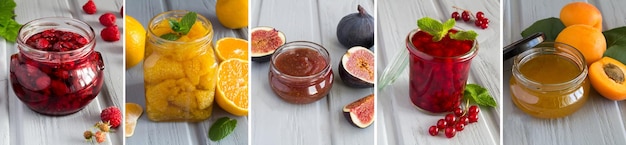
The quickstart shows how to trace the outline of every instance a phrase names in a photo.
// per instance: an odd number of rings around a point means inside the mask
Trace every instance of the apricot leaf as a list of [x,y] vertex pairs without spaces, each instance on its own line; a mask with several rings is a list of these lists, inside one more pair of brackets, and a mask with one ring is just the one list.
[[557,18],[551,17],[552,18],[548,18],[537,21],[527,28],[523,30],[521,34],[523,38],[525,38],[534,34],[535,33],[539,32],[543,32],[545,36],[545,41],[551,42],[555,41],[555,40],[558,35],[565,27],[565,26],[561,21],[561,20]]
[[606,39],[607,49],[607,50],[604,54],[604,56],[610,57],[615,59],[619,61],[624,64],[626,64],[626,26],[622,26],[624,27],[620,27],[605,31],[603,33]]

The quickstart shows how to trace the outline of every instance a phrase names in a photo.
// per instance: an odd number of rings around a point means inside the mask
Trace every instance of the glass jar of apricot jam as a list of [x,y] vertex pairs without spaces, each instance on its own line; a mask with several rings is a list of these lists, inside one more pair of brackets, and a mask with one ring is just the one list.
[[328,51],[320,45],[312,42],[302,41],[295,41],[293,42],[287,43],[278,48],[272,56],[270,61],[269,82],[274,93],[287,102],[297,104],[305,104],[314,102],[326,96],[332,87],[333,83],[333,74],[330,65],[330,59]]
[[[406,38],[406,47],[410,53],[410,76],[409,89],[411,102],[420,109],[429,113],[438,113],[449,112],[460,106],[463,94],[470,69],[471,61],[476,55],[478,51],[477,41],[467,40],[454,40],[450,38],[448,34],[439,42],[433,42],[432,35],[418,29],[414,29]],[[452,28],[448,33],[455,33],[458,31]]]
[[515,57],[512,70],[513,76],[510,80],[510,87],[512,100],[517,107],[524,112],[532,116],[540,118],[557,118],[567,116],[577,111],[584,105],[588,98],[590,87],[589,80],[587,79],[588,69],[587,65],[583,56],[576,48],[566,44],[555,42],[544,42],[535,47],[520,54]]
[[179,21],[188,11],[177,10],[165,12],[157,15],[150,20],[148,27],[148,34],[146,46],[145,59],[143,63],[146,106],[146,110],[148,118],[153,121],[184,121],[195,122],[202,121],[210,117],[212,113],[215,90],[216,86],[217,62],[214,55],[212,44],[213,34],[213,30],[211,22],[204,17],[198,14],[195,22],[188,33],[175,40],[169,40],[161,38],[161,36],[174,33],[170,25],[169,20],[174,20]]
[[102,87],[104,65],[100,52],[94,51],[95,43],[95,35],[93,29],[86,23],[76,19],[56,17],[54,18],[43,18],[34,20],[27,23],[19,30],[17,41],[18,53],[12,55],[10,59],[10,76],[11,84],[16,96],[28,107],[36,112],[47,115],[68,115],[79,111],[89,104],[99,93]]

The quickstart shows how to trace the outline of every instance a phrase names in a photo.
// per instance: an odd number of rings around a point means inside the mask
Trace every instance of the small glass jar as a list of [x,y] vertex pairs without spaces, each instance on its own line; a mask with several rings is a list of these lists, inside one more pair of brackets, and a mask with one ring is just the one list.
[[270,61],[269,82],[274,93],[287,102],[297,104],[306,104],[314,102],[328,95],[333,83],[333,74],[330,65],[330,59],[328,51],[320,45],[312,42],[304,41],[296,41],[287,43],[279,47],[272,56]]
[[515,57],[512,70],[513,76],[510,80],[511,98],[515,105],[524,112],[532,116],[540,118],[558,118],[570,115],[578,110],[584,105],[588,98],[590,87],[589,80],[587,79],[588,69],[587,65],[583,56],[576,48],[566,44],[555,42],[544,42],[535,47],[520,54]]
[[[12,87],[17,97],[31,109],[39,113],[47,115],[67,115],[80,111],[92,101],[99,93],[102,87],[104,65],[100,52],[94,51],[95,43],[95,34],[92,28],[86,23],[76,19],[57,17],[50,17],[33,20],[25,24],[19,31],[17,38],[17,45],[19,52],[11,56],[10,63],[10,78]],[[68,38],[65,42],[78,42],[80,38],[84,46],[71,50],[55,51],[40,49],[33,47],[27,43],[30,38],[37,39],[54,39],[52,38],[42,38],[44,31],[52,32],[47,37],[56,37],[60,34],[70,32],[81,37]]]
[[151,19],[148,28],[148,34],[146,46],[145,59],[143,64],[146,106],[146,110],[148,118],[153,121],[185,121],[196,122],[205,120],[211,116],[215,91],[217,68],[218,64],[215,58],[212,45],[213,31],[211,22],[201,15],[198,15],[195,23],[188,34],[182,36],[176,41],[167,40],[159,37],[172,31],[168,21],[171,19],[177,20],[183,17],[188,11],[177,10],[160,13]]
[[[452,45],[457,43],[448,43],[451,45],[442,48],[430,48],[430,45],[425,45],[429,48],[418,48],[414,45],[423,45],[420,43],[425,43],[432,42],[432,37],[418,29],[414,29],[406,38],[406,47],[409,52],[410,83],[409,88],[411,102],[421,110],[431,113],[440,113],[449,112],[460,106],[468,76],[470,69],[472,59],[478,54],[478,45],[476,41],[460,42],[456,45]],[[425,51],[437,50],[432,52]],[[458,40],[450,40],[455,42]],[[450,31],[456,31],[455,29]]]

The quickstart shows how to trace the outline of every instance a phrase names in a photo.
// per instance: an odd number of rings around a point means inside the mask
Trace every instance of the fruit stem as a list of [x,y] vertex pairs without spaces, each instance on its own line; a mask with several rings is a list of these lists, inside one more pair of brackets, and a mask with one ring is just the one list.
[[366,16],[367,13],[364,8],[360,5],[358,5],[357,8],[358,12],[359,10],[359,15],[362,16]]

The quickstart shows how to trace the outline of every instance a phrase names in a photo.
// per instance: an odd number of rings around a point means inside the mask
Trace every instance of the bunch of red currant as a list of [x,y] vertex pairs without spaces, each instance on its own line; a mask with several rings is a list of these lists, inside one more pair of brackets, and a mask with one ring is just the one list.
[[473,123],[478,121],[478,114],[480,110],[479,110],[478,106],[474,105],[471,105],[467,111],[463,111],[462,109],[458,107],[453,110],[453,113],[448,114],[442,119],[438,120],[437,124],[429,128],[429,134],[433,136],[435,136],[439,134],[440,130],[443,130],[444,133],[447,138],[451,138],[455,136],[456,132],[464,130],[464,127],[470,123]]
[[484,13],[482,11],[478,11],[475,16],[471,14],[472,13],[468,10],[466,10],[456,7],[452,7],[458,10],[462,10],[463,11],[460,16],[458,12],[454,11],[450,16],[456,20],[463,19],[463,21],[469,22],[470,20],[470,16],[474,18],[474,22],[476,26],[482,28],[482,29],[486,29],[487,28],[489,23],[489,19],[485,17]]

